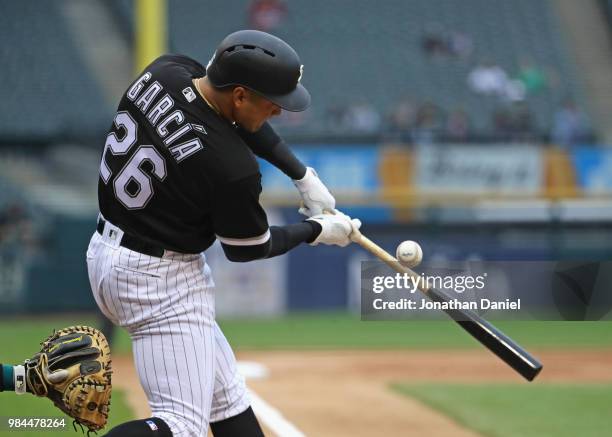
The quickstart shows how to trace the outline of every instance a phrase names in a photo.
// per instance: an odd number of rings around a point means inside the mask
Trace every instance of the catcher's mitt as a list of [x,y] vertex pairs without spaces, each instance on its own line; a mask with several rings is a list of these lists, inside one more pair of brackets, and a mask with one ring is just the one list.
[[86,326],[72,326],[57,331],[41,343],[41,351],[25,362],[25,368],[27,389],[35,395],[51,399],[55,405],[79,424],[85,426],[91,431],[101,430],[106,424],[109,412],[111,392],[111,368],[110,347],[102,332],[94,328]]

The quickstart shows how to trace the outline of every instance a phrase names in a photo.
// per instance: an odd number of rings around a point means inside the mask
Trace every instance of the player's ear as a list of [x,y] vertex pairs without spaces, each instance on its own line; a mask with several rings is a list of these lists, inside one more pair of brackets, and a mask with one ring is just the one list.
[[238,86],[237,86],[233,88],[232,93],[232,99],[235,106],[238,107],[242,106],[245,102],[247,98],[247,91],[244,87]]

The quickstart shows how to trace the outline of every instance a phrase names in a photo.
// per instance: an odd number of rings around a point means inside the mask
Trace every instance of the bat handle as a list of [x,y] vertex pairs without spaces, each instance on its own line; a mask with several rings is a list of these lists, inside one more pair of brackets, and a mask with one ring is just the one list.
[[349,237],[352,242],[359,244],[362,242],[363,236],[359,229],[353,228],[351,233]]
[[406,273],[411,276],[419,277],[420,276],[407,267],[400,264],[397,259],[360,232],[360,230],[353,228],[353,230],[349,237],[352,242],[356,243],[376,257],[387,264],[392,268],[401,273]]
[[[352,226],[352,231],[350,235],[349,234],[349,239],[353,242],[361,245],[364,247],[362,243],[364,238],[363,235],[358,228]],[[323,209],[323,214],[329,214],[334,215],[336,211],[326,209],[324,211]]]

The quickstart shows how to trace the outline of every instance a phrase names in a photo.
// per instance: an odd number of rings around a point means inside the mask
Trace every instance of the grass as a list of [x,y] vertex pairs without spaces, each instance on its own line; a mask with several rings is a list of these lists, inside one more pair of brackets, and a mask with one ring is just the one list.
[[[526,385],[396,385],[394,389],[416,398],[486,436],[497,437],[595,436],[606,435],[612,414],[612,385],[585,385],[581,386],[537,384]],[[345,313],[319,313],[315,314],[295,314],[283,317],[267,319],[222,320],[220,324],[234,349],[330,349],[353,348],[384,349],[398,348],[403,349],[481,348],[479,344],[452,322],[432,321],[408,322],[361,322],[357,316]],[[543,349],[612,348],[612,322],[498,322],[497,326],[525,347]],[[0,362],[13,364],[21,362],[38,351],[38,344],[55,329],[74,324],[99,325],[97,319],[90,315],[71,314],[54,317],[11,317],[0,321]],[[59,411],[47,400],[39,399],[29,395],[18,397],[11,393],[0,393],[0,418],[31,416],[60,416]],[[114,390],[111,414],[111,426],[130,419],[132,415],[121,392]],[[129,337],[124,330],[117,329],[112,349],[114,354],[127,354],[131,349]],[[66,435],[65,431],[44,433],[20,431],[20,437]],[[0,426],[0,437],[10,434]]]
[[97,321],[92,316],[70,315],[64,315],[60,316],[30,317],[23,316],[12,318],[6,318],[0,321],[0,362],[16,364],[38,352],[40,348],[39,344],[56,329],[78,324],[80,325],[85,324],[93,326],[98,326]]
[[[220,324],[227,338],[235,349],[324,349],[357,348],[380,349],[400,348],[404,349],[477,348],[482,347],[452,321],[361,322],[357,316],[345,313],[316,313],[312,314],[296,314],[278,318],[260,319],[221,320]],[[499,328],[525,347],[544,349],[612,348],[612,322],[537,322],[515,321],[495,323]],[[94,317],[77,314],[33,319],[21,317],[0,321],[0,362],[9,363],[19,362],[36,352],[39,342],[52,332],[53,328],[65,327],[71,324],[86,324],[99,325]],[[130,338],[124,330],[117,329],[112,353],[121,354],[130,353]]]
[[[49,400],[35,397],[29,394],[21,396],[17,396],[13,393],[0,393],[0,437],[12,435],[17,435],[21,437],[64,437],[68,435],[75,435],[71,419],[62,413]],[[9,431],[6,424],[8,418],[23,418],[25,417],[51,417],[60,419],[65,418],[65,428],[61,429],[45,431],[44,432],[35,430],[28,431],[24,430],[14,431]],[[133,419],[133,414],[126,402],[124,393],[119,390],[113,389],[110,415],[108,424],[106,428],[107,431],[120,423]],[[78,435],[82,435],[78,426]]]
[[610,417],[612,413],[612,385],[571,385],[549,384],[516,385],[504,384],[470,385],[445,385],[428,384],[424,385],[395,385],[393,388],[401,393],[415,398],[447,415],[463,426],[474,430],[487,437],[584,437],[610,435]]
[[[452,321],[361,322],[358,317],[345,313],[320,313],[318,314],[300,314],[271,319],[243,320],[222,320],[220,324],[227,338],[236,349],[241,349],[362,348],[403,348],[426,349],[451,348],[477,348],[481,346]],[[514,321],[495,323],[501,330],[526,347],[549,348],[612,348],[612,322],[538,322]]]

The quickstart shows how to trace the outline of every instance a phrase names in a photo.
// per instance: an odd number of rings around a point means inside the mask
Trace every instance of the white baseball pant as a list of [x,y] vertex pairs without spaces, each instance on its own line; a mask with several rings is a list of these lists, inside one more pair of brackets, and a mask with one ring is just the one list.
[[214,283],[204,255],[190,255],[166,251],[161,259],[130,250],[119,245],[123,231],[107,222],[103,234],[95,232],[91,239],[86,255],[90,282],[94,297],[101,311],[114,323],[127,329],[132,339],[134,359],[141,384],[147,396],[153,416],[163,419],[170,427],[175,437],[205,437],[210,422],[216,422],[239,414],[248,408],[250,402],[243,377],[237,372],[235,356],[215,320],[214,297]]

